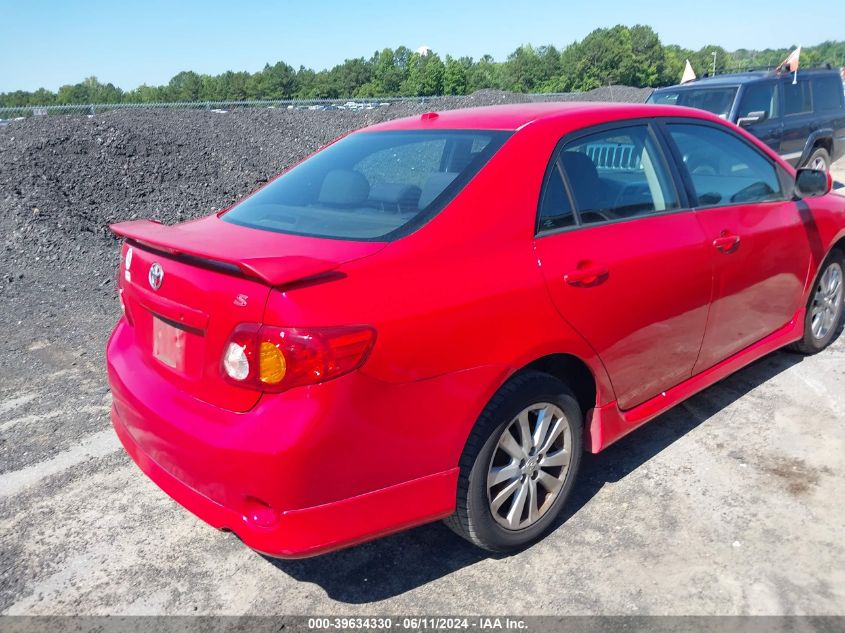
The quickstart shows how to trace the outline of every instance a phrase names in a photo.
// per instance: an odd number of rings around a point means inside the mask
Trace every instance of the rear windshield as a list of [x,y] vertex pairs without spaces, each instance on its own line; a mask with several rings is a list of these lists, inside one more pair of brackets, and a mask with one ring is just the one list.
[[648,99],[649,103],[674,105],[690,107],[708,111],[724,118],[728,117],[737,92],[737,87],[687,88],[675,90],[668,89],[654,92]]
[[469,181],[510,136],[509,132],[485,130],[415,130],[355,133],[331,145],[294,168],[235,206],[221,217],[228,222],[255,228],[292,234],[350,240],[392,240],[412,232],[443,208]]

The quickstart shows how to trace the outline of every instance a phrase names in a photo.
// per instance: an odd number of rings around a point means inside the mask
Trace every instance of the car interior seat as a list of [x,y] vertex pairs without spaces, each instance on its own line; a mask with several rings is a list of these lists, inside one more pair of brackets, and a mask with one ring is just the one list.
[[419,199],[418,204],[419,209],[424,209],[432,203],[452,182],[458,176],[458,172],[436,172],[431,174],[423,185]]
[[341,169],[337,169],[328,172],[324,178],[318,197],[317,202],[328,207],[345,208],[361,207],[366,204],[370,191],[370,186],[365,176],[358,171]]

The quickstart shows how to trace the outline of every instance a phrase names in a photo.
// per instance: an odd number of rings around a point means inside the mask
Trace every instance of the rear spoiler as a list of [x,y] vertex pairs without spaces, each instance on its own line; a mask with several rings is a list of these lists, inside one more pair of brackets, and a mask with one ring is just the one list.
[[190,223],[175,225],[165,225],[155,220],[134,220],[113,224],[108,227],[115,235],[143,248],[192,264],[259,280],[270,286],[279,286],[326,273],[339,267],[340,263],[304,256],[240,256],[236,253],[227,252],[229,245],[220,243],[219,239],[213,240],[205,239],[203,234],[184,230]]

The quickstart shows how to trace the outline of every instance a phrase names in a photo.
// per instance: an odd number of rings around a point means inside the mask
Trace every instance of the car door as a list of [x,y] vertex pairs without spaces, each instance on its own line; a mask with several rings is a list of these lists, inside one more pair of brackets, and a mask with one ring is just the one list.
[[631,122],[592,129],[564,139],[549,165],[540,205],[535,250],[551,296],[562,318],[588,341],[607,368],[620,408],[629,409],[690,377],[704,332],[711,287],[711,257],[700,225],[692,211],[686,210],[660,143],[649,123]]
[[[735,119],[737,123],[745,128],[774,151],[779,153],[782,140],[783,130],[783,120],[781,116],[779,105],[778,84],[773,80],[757,82],[751,82],[742,87]],[[763,112],[765,117],[760,121],[748,124],[743,123],[749,120],[750,115]]]
[[708,323],[695,373],[707,369],[786,325],[800,308],[811,257],[809,236],[797,206],[786,195],[788,178],[765,153],[733,131],[722,126],[705,122],[675,121],[665,123],[666,134],[674,146],[672,150],[681,164],[689,195],[696,206],[696,214],[710,247],[714,275],[713,297]]
[[798,164],[803,154],[808,138],[817,126],[813,112],[811,88],[809,80],[800,78],[799,72],[799,79],[795,84],[790,80],[780,80],[783,97],[783,134],[779,154],[793,166]]

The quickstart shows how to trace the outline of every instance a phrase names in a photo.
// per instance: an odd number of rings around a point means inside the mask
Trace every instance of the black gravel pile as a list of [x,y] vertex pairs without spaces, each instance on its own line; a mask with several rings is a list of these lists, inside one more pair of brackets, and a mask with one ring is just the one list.
[[607,102],[621,102],[644,103],[653,91],[653,88],[640,88],[624,86],[604,86],[582,94],[584,100]]
[[[484,89],[470,96],[437,98],[423,103],[402,103],[361,111],[331,110],[239,109],[224,113],[196,110],[119,110],[96,115],[34,118],[0,127],[0,293],[24,289],[23,280],[37,279],[49,285],[79,273],[98,287],[110,285],[115,263],[116,242],[107,231],[108,223],[147,216],[169,224],[221,209],[265,182],[269,177],[341,134],[372,123],[433,110],[530,101],[528,96]],[[608,101],[644,101],[650,91],[624,87],[607,87],[565,99]]]
[[227,205],[267,180],[271,175],[351,128],[367,125],[387,114],[378,109],[366,112],[257,110],[231,110],[231,112],[131,110],[112,111],[91,118],[72,116],[32,119],[5,127],[0,136],[0,218],[7,266],[28,268],[36,255],[40,262],[60,264],[85,252],[109,257],[114,242],[108,237],[107,224],[125,219],[149,217],[170,223],[208,213]]

